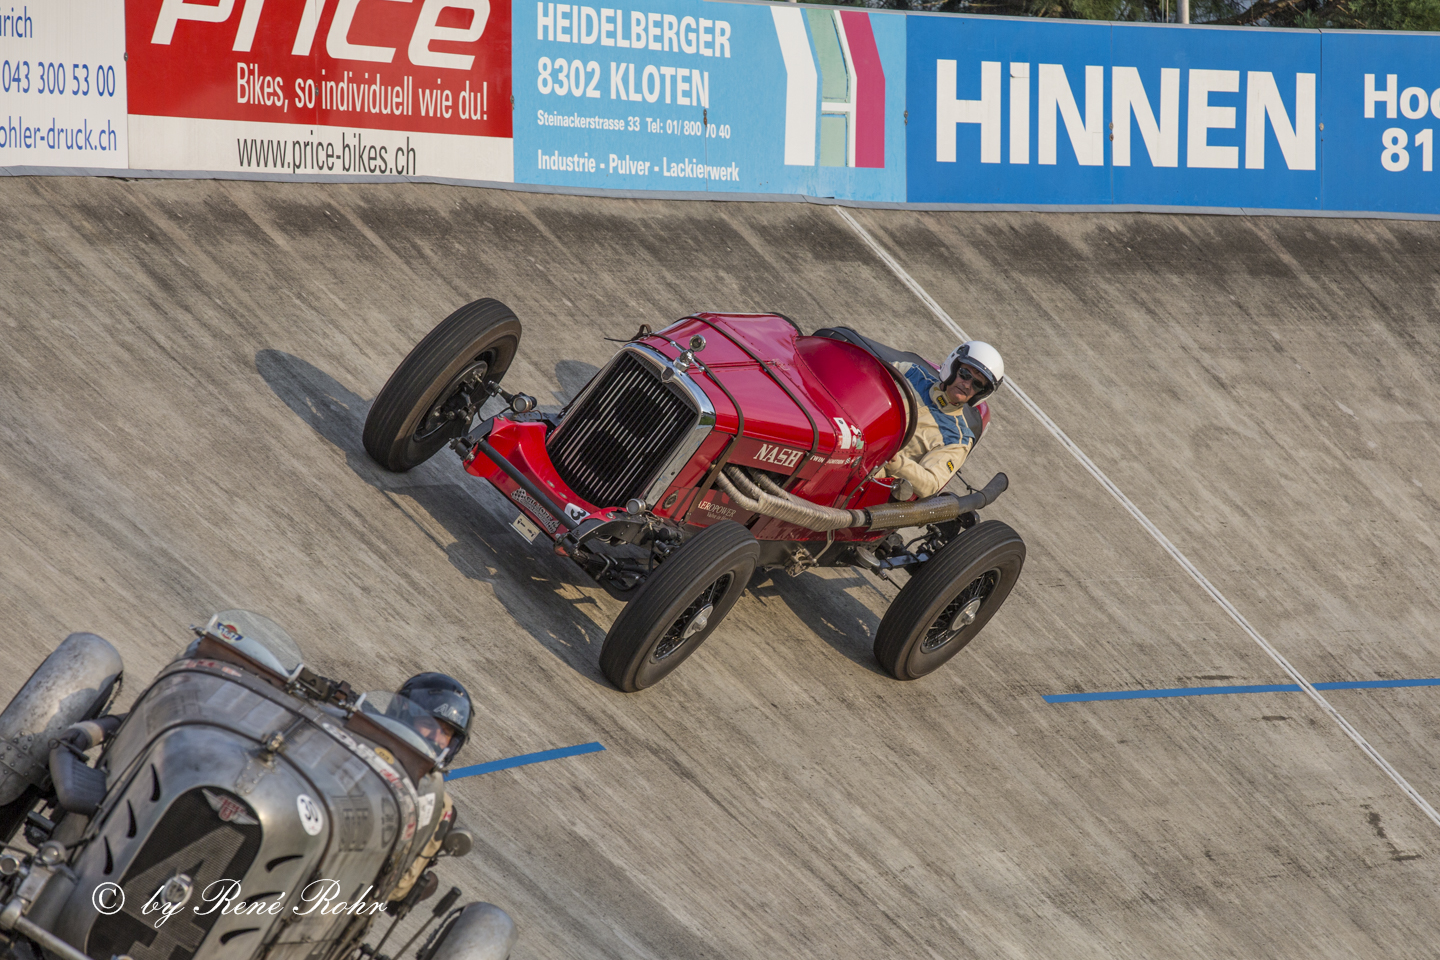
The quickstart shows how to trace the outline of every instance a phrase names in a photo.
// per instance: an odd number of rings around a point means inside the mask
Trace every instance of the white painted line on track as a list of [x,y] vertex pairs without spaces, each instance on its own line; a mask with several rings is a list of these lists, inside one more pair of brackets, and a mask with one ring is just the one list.
[[[1071,454],[1132,516],[1152,537],[1267,655],[1285,671],[1367,756],[1387,774],[1433,823],[1440,827],[1440,814],[1290,662],[1263,637],[1228,600],[1083,451],[1010,377],[1005,377],[1005,384],[1031,413]],[[948,314],[844,207],[836,206],[835,210],[879,258],[930,310],[938,319],[963,341],[971,339]]]

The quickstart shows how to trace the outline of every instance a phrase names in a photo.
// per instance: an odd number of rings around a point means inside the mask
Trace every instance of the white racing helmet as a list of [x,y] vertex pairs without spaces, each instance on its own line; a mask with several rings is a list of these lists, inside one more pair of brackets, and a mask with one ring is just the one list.
[[1004,380],[1004,362],[999,352],[989,344],[976,340],[970,340],[960,345],[949,355],[941,366],[944,385],[948,386],[953,381],[962,365],[980,373],[988,380],[990,386],[976,393],[968,402],[973,405],[994,393]]

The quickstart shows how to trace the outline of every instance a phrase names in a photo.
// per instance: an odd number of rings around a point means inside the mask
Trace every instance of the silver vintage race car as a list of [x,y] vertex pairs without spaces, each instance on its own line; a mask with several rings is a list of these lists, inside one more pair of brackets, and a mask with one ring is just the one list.
[[[402,918],[439,885],[431,868],[439,857],[465,855],[474,839],[458,826],[444,788],[444,765],[451,757],[420,734],[411,719],[427,712],[391,693],[360,693],[307,667],[294,640],[268,618],[234,609],[215,615],[184,652],[157,676],[125,716],[104,715],[119,688],[123,664],[113,645],[93,634],[73,633],[46,659],[0,715],[0,951],[15,959],[136,960],[381,960],[385,940]],[[416,934],[395,953],[396,960],[438,919],[418,953],[420,960],[504,960],[515,942],[515,925],[502,909],[485,903],[454,906],[461,890],[451,887]],[[367,945],[367,935],[386,919],[391,923],[378,944]]]

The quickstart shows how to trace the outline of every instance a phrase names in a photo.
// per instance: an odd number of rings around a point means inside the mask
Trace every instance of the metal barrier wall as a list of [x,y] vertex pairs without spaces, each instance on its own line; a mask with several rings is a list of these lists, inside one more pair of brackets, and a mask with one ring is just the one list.
[[635,0],[623,7],[508,0],[195,0],[44,0],[0,15],[0,166],[16,173],[58,168],[259,177],[440,179],[586,191],[800,195],[880,203],[1231,209],[1440,214],[1433,141],[1440,119],[1440,35],[1087,23],[919,14],[716,0]]

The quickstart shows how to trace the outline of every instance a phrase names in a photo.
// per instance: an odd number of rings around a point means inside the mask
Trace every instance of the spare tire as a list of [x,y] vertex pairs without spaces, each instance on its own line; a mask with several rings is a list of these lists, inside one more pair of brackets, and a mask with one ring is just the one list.
[[92,633],[72,633],[44,660],[0,714],[0,842],[9,842],[36,801],[50,790],[49,757],[52,742],[72,724],[101,715],[118,689],[124,668],[120,655],[108,641]]

